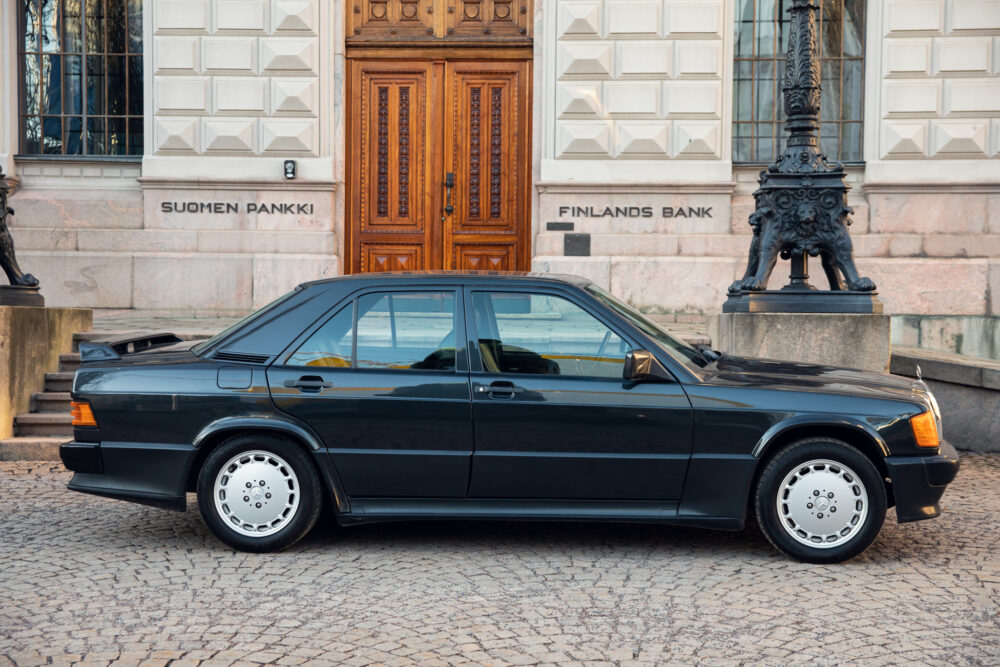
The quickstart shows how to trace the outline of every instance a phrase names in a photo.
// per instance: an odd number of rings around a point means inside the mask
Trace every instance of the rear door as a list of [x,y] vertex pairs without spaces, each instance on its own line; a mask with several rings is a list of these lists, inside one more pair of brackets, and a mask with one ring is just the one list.
[[302,336],[282,361],[268,369],[268,382],[277,408],[308,423],[324,440],[349,497],[465,497],[473,444],[473,432],[465,348],[456,349],[456,341],[465,341],[461,290],[450,288],[376,290],[360,294]]
[[675,382],[624,382],[622,376],[625,354],[633,347],[622,331],[603,319],[582,299],[558,291],[505,289],[467,289],[466,302],[472,315],[467,324],[474,339],[470,340],[476,442],[469,497],[494,498],[645,500],[675,500],[680,498],[692,445],[692,411],[684,390]]

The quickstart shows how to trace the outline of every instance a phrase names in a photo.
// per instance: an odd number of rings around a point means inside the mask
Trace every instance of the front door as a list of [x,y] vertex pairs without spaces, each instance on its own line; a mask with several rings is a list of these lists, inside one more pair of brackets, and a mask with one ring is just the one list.
[[528,247],[530,163],[528,152],[530,138],[529,60],[453,60],[430,57],[422,60],[350,59],[350,105],[348,128],[347,273],[433,269],[478,270],[526,270],[530,263]]
[[514,499],[611,500],[671,501],[680,499],[692,446],[693,412],[681,385],[671,382],[624,382],[622,377],[625,354],[632,348],[622,335],[578,303],[556,292],[469,290],[465,302],[472,308],[473,358],[478,350],[479,361],[471,374],[476,443],[469,486],[469,497]]

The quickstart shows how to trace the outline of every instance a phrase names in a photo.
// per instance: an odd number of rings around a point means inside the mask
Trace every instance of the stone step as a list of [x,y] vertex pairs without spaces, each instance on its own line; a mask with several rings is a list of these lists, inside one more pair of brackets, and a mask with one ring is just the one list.
[[64,354],[59,356],[59,372],[75,372],[80,364],[80,357],[79,353],[72,353],[70,354]]
[[39,413],[69,413],[71,406],[71,396],[70,392],[42,392],[33,395],[33,405],[32,412]]
[[72,439],[64,436],[28,436],[26,437],[16,437],[0,441],[0,461],[22,461],[26,460],[55,461],[60,460],[59,451],[60,445]]
[[14,421],[15,434],[19,436],[62,436],[71,437],[73,432],[72,419],[70,413],[26,413],[16,417]]
[[55,372],[55,373],[45,373],[45,383],[44,387],[46,392],[67,392],[71,391],[74,377],[74,372]]

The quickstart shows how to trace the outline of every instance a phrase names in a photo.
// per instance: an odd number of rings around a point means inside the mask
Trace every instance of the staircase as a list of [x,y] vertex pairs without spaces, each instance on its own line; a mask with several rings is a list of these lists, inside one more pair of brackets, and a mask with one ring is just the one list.
[[[70,411],[70,394],[75,371],[80,362],[79,353],[60,355],[58,371],[45,373],[44,390],[33,395],[30,412],[16,416],[14,423],[15,437],[0,442],[0,460],[59,460],[59,445],[70,440],[73,432]],[[78,342],[78,333],[74,338],[74,348]]]
[[[138,333],[137,329],[123,328],[123,330],[106,330],[74,333],[73,338],[73,353],[60,355],[58,371],[45,373],[43,391],[33,395],[30,412],[16,416],[14,422],[15,437],[0,441],[0,461],[33,460],[59,460],[59,445],[72,439],[73,431],[70,412],[71,392],[75,372],[81,363],[78,349],[81,342],[103,339],[127,333]],[[207,325],[209,330],[176,330],[178,336],[185,340],[205,340],[229,324],[220,323],[215,325]],[[166,329],[175,331],[175,327],[156,327],[160,331]]]

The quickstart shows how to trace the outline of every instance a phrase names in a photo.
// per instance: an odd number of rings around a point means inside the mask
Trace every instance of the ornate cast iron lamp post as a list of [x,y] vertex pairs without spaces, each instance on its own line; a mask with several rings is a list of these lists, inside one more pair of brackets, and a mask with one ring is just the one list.
[[14,249],[13,240],[8,227],[8,216],[14,214],[14,210],[9,207],[7,203],[9,191],[9,184],[0,168],[0,266],[6,274],[11,286],[0,286],[0,305],[31,306],[44,306],[44,299],[39,293],[39,281],[33,276],[22,271],[17,262]]
[[[853,211],[847,204],[847,186],[842,163],[830,163],[819,151],[818,138],[821,85],[820,65],[817,53],[817,24],[815,14],[819,8],[814,0],[792,0],[789,40],[783,83],[783,98],[789,136],[785,149],[773,164],[760,174],[758,190],[754,193],[756,208],[749,220],[753,233],[747,268],[743,278],[730,285],[728,299],[723,305],[724,312],[881,313],[882,305],[875,296],[875,285],[869,278],[860,276],[855,266],[852,243],[848,231]],[[779,257],[791,260],[790,283],[779,290],[767,291],[767,282]],[[808,259],[819,255],[831,289],[819,290],[808,282]]]

